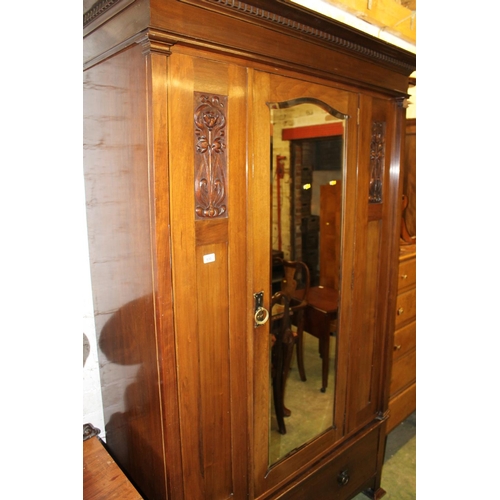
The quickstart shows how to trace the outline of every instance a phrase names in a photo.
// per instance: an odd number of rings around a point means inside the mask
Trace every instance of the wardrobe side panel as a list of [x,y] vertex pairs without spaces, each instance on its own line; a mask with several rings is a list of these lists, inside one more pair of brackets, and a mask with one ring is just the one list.
[[153,297],[149,198],[150,194],[147,137],[147,67],[140,46],[134,45],[84,72],[84,164],[90,261],[100,368],[107,445],[119,465],[123,467],[146,496],[157,499],[165,498],[165,475],[161,426]]

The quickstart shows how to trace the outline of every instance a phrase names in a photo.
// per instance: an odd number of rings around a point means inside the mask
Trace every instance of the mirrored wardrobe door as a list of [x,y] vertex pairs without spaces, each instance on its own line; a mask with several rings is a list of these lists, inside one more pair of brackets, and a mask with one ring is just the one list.
[[269,421],[269,465],[272,465],[335,426],[333,421],[336,379],[335,375],[340,263],[344,145],[345,122],[348,117],[319,100],[308,97],[279,102],[269,102],[271,127],[271,237],[270,258],[272,269],[269,377],[272,393]]
[[257,495],[275,486],[290,474],[333,446],[344,433],[345,398],[350,315],[350,287],[341,278],[352,263],[350,248],[353,236],[352,209],[346,208],[353,202],[356,168],[356,127],[350,117],[357,114],[357,95],[317,84],[256,71],[251,74],[252,100],[250,104],[251,126],[249,132],[251,171],[249,180],[250,224],[253,283],[254,292],[262,293],[264,306],[269,312],[269,321],[255,327],[253,336],[254,432],[255,485]]

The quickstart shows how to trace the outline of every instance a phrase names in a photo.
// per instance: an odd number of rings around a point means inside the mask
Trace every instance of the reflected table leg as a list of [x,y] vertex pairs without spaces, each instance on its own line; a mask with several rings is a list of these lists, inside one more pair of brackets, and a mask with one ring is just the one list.
[[333,289],[321,287],[315,287],[310,290],[308,301],[308,305],[305,312],[304,326],[304,330],[315,337],[319,339],[319,353],[322,360],[322,384],[321,391],[325,392],[328,384],[330,343],[330,325],[333,320],[337,318],[338,300],[338,293]]

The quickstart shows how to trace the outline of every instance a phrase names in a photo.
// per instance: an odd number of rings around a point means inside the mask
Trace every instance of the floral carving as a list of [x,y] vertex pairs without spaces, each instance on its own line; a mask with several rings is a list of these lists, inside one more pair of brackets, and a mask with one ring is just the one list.
[[372,136],[370,148],[370,164],[371,172],[369,188],[369,203],[382,203],[383,181],[383,177],[385,158],[385,122],[373,122],[372,129]]
[[195,111],[194,115],[195,135],[195,205],[196,219],[227,217],[226,194],[226,188],[225,181],[227,165],[226,144],[225,140],[226,132],[226,114],[227,96],[209,95],[203,93],[195,92]]

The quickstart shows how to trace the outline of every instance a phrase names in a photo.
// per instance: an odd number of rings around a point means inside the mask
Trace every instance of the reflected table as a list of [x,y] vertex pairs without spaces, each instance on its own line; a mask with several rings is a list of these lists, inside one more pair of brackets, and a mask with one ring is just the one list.
[[[322,384],[321,391],[325,393],[328,383],[330,340],[330,336],[331,330],[330,325],[333,320],[337,319],[338,305],[338,290],[328,287],[318,286],[309,288],[307,300],[308,304],[305,310],[304,327],[304,331],[319,339],[319,353],[322,360]],[[298,340],[298,349],[303,351],[302,336]],[[305,381],[305,372],[303,379]]]

